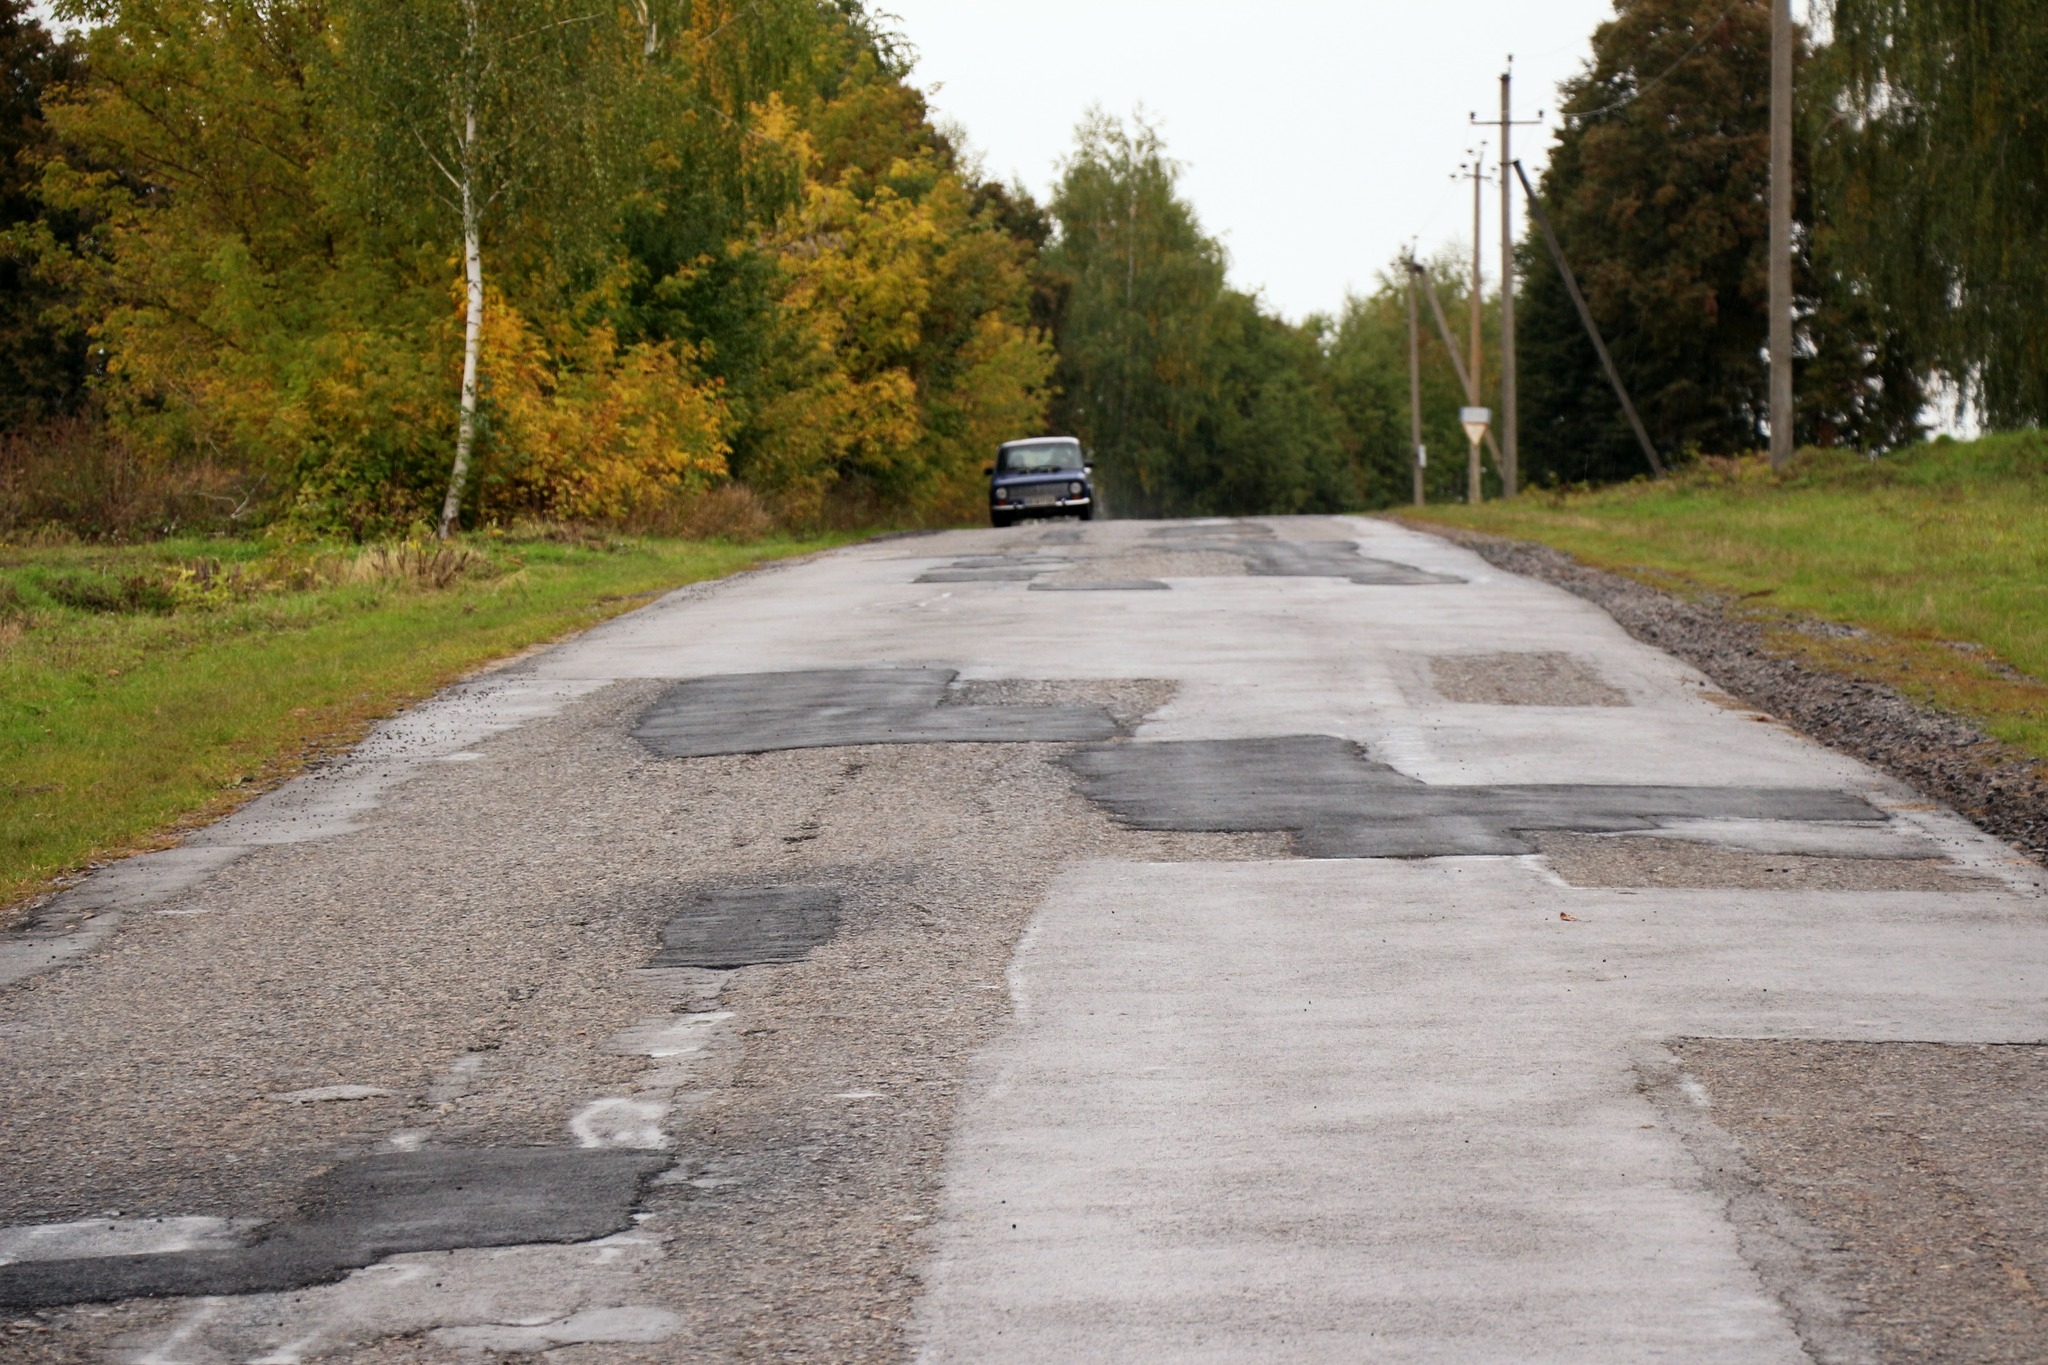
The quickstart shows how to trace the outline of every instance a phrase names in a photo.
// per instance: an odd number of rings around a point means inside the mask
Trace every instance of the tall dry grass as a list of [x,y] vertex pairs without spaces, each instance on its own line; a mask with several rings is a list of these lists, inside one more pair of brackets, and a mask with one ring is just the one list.
[[633,534],[698,541],[715,540],[738,544],[754,543],[785,529],[777,508],[753,489],[741,483],[724,483],[695,493],[670,497],[644,506],[627,519],[621,529]]
[[497,570],[490,557],[467,545],[457,542],[409,540],[366,545],[352,556],[335,560],[330,575],[333,581],[351,583],[394,583],[443,590],[464,577],[488,577]]
[[87,416],[58,419],[0,434],[0,535],[24,540],[126,542],[247,529],[260,514],[268,491],[252,472],[210,461],[169,461],[147,456],[119,433]]

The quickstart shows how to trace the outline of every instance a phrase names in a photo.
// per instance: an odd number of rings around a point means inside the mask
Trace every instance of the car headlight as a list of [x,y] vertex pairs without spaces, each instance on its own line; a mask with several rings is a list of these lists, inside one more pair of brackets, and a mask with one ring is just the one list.
[[1070,484],[1068,489],[1070,496],[1080,496],[1084,491],[1084,487],[1082,483],[1078,482],[1074,482]]

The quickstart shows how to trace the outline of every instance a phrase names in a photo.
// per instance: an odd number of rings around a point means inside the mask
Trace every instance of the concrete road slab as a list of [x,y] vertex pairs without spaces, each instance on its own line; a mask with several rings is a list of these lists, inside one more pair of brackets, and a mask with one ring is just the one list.
[[1716,1035],[1969,1041],[2048,1037],[2048,945],[2036,904],[2010,897],[1590,893],[1558,888],[1518,860],[1087,867],[1067,872],[1034,922],[1011,974],[1018,1022],[980,1062],[950,1163],[946,1208],[919,1320],[922,1360],[1798,1361],[1807,1358],[1773,1289],[1744,1258],[1723,1204],[1643,1091],[1642,1052],[1674,1037]]

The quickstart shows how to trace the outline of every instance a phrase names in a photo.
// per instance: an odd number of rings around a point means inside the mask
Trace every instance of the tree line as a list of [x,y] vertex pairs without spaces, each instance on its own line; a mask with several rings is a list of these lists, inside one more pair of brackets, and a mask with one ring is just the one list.
[[[1932,399],[1963,400],[1991,427],[2035,427],[2048,418],[2048,90],[2048,9],[2016,0],[1831,0],[1797,46],[1795,439],[1880,453],[1923,438]],[[1057,413],[1103,452],[1126,506],[1165,512],[1386,507],[1409,497],[1407,263],[1387,262],[1374,289],[1293,328],[1222,286],[1218,251],[1171,192],[1172,168],[1148,134],[1094,124],[1084,134],[1054,204],[1061,231],[1049,259],[1071,292],[1060,332]],[[1669,462],[1758,451],[1767,443],[1770,0],[1618,0],[1579,73],[1561,89],[1561,119],[1536,189],[1652,440]],[[1545,242],[1532,228],[1518,246],[1517,338],[1522,478],[1540,487],[1626,480],[1648,469]],[[1421,308],[1423,418],[1430,499],[1463,497],[1462,387],[1426,304]],[[1419,278],[1436,293],[1461,351],[1467,346],[1469,245],[1442,249]],[[1486,299],[1481,346],[1498,357],[1498,297]]]
[[10,123],[8,269],[33,286],[8,294],[0,404],[16,426],[85,403],[147,459],[223,461],[260,480],[275,514],[317,532],[371,535],[442,523],[444,506],[467,525],[516,516],[605,521],[739,479],[796,523],[856,519],[869,507],[924,521],[969,516],[987,449],[1041,419],[1053,355],[1029,316],[1036,243],[1020,232],[1004,191],[973,176],[927,116],[897,41],[853,3],[782,0],[66,0],[57,9],[79,34],[60,42],[5,0],[8,64],[23,116]]
[[[74,37],[53,36],[19,0],[0,0],[0,426],[22,433],[78,413],[141,461],[234,469],[273,517],[315,533],[362,536],[518,518],[627,521],[723,487],[745,489],[790,525],[961,521],[979,509],[981,467],[997,440],[1047,430],[1082,436],[1119,515],[1349,511],[1405,501],[1409,487],[1407,267],[1399,261],[1334,313],[1291,322],[1228,282],[1226,253],[1203,228],[1156,129],[1095,113],[1083,123],[1048,202],[987,179],[927,114],[904,41],[853,0],[62,0]],[[1994,425],[2036,425],[2048,409],[2047,206],[2048,14],[2019,0],[1833,0],[1800,49],[1798,438],[1880,451],[1917,438],[1930,392],[1960,392]],[[1654,441],[1675,459],[1756,449],[1764,431],[1769,0],[1619,0],[1571,82],[1539,192]],[[1556,484],[1634,477],[1642,461],[1541,241],[1523,242],[1518,299],[1524,480]],[[1424,310],[1424,411],[1432,498],[1462,495],[1461,389]],[[1470,288],[1453,246],[1426,273],[1456,329]]]

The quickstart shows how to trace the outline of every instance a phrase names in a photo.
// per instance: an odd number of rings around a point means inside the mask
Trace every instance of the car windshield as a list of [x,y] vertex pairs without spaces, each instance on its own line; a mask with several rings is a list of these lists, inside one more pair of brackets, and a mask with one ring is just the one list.
[[1080,468],[1082,463],[1079,445],[1071,442],[1045,442],[1004,447],[998,465],[1002,472],[1011,473]]

